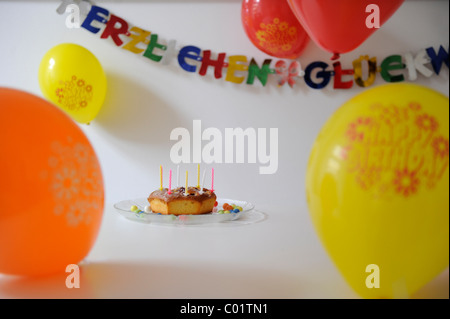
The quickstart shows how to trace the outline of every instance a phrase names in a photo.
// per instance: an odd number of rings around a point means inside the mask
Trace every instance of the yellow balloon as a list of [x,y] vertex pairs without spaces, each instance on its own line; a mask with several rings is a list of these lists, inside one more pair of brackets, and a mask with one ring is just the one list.
[[79,45],[66,43],[54,47],[47,52],[40,63],[39,72],[39,82],[41,90],[46,98],[51,101],[67,113],[75,120],[80,123],[89,123],[96,117],[104,102],[107,86],[105,73],[101,65],[97,59],[90,51]]
[[414,84],[388,84],[368,90],[351,99],[335,112],[322,129],[316,141],[310,156],[306,180],[307,197],[310,213],[317,232],[328,253],[350,286],[364,298],[407,298],[448,267],[449,261],[449,98],[435,91]]

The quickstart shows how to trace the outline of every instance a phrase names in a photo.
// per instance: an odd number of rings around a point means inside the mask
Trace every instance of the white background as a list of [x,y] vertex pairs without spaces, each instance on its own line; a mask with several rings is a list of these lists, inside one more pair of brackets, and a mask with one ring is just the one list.
[[[92,253],[92,259],[110,259],[116,252],[122,261],[137,258],[140,252],[121,246],[113,233],[113,229],[129,234],[138,231],[128,221],[116,220],[110,205],[121,200],[146,196],[159,186],[159,165],[176,170],[168,155],[174,142],[169,139],[171,129],[183,126],[192,132],[192,120],[201,118],[203,127],[217,127],[223,132],[227,127],[279,128],[279,169],[275,175],[259,175],[258,164],[215,164],[215,188],[220,197],[240,199],[251,201],[268,216],[268,221],[236,230],[236,236],[250,240],[259,241],[268,248],[266,252],[263,245],[257,252],[237,251],[243,264],[247,254],[262,254],[258,262],[274,263],[273,258],[281,258],[284,270],[294,271],[305,264],[303,277],[316,278],[316,286],[301,294],[287,290],[287,297],[324,297],[351,296],[350,291],[341,296],[326,284],[334,279],[337,287],[346,287],[336,273],[316,237],[306,208],[304,179],[310,149],[321,127],[337,108],[350,98],[364,90],[356,85],[350,90],[334,90],[331,83],[324,89],[318,91],[308,87],[301,78],[293,89],[286,85],[280,88],[273,79],[264,87],[256,80],[254,85],[236,84],[213,78],[211,69],[206,77],[184,71],[174,62],[168,67],[117,47],[109,40],[105,40],[83,29],[69,29],[64,26],[66,17],[56,14],[57,1],[0,1],[0,86],[14,87],[42,96],[37,80],[39,63],[45,52],[57,44],[68,42],[80,44],[90,50],[100,61],[107,75],[109,90],[102,110],[90,126],[82,126],[96,151],[103,170],[106,196],[106,218],[98,241]],[[96,3],[132,24],[157,34],[161,40],[176,39],[179,45],[194,45],[215,53],[224,52],[228,55],[242,54],[261,63],[267,56],[254,47],[245,34],[241,22],[241,0],[156,1],[100,1]],[[342,68],[351,68],[353,60],[362,55],[377,57],[379,64],[386,57],[394,54],[415,53],[432,45],[436,50],[441,45],[448,49],[449,29],[449,1],[412,1],[405,2],[389,21],[360,47],[341,57]],[[444,66],[439,76],[425,78],[421,74],[415,83],[425,85],[449,96],[449,69]],[[321,50],[312,41],[299,59],[304,67],[315,60],[330,63],[330,54]],[[154,253],[154,259],[165,260],[195,258],[201,254],[189,251],[174,258],[166,246],[159,246]],[[212,263],[224,263],[231,253],[218,251],[209,257],[201,256]],[[182,165],[182,171],[189,168],[191,177],[196,175],[196,164]],[[197,243],[196,230],[189,229],[186,237]],[[163,232],[157,236],[173,236],[173,230],[158,230],[152,226],[153,231]],[[319,262],[326,273],[305,274],[317,268]],[[211,234],[230,231],[219,228],[210,230]],[[278,244],[275,255],[266,253]],[[385,83],[378,73],[376,85]],[[256,290],[247,292],[249,296],[259,296]],[[286,296],[280,293],[261,297]],[[266,236],[262,241],[254,236]],[[116,243],[120,252],[113,251]],[[255,267],[249,260],[248,268]],[[210,164],[201,166],[210,170]],[[284,242],[288,250],[283,252]],[[256,241],[252,248],[259,247]]]

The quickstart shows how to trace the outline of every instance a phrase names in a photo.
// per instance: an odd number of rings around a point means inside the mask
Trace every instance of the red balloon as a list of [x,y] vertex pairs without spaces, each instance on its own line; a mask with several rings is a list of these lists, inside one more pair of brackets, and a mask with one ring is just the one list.
[[254,45],[263,52],[269,55],[280,58],[289,59],[295,59],[299,57],[309,42],[309,37],[293,13],[286,1],[274,0],[243,0],[242,5],[242,21],[246,33]]
[[[363,43],[369,36],[377,30],[372,24],[375,21],[376,13],[379,12],[379,27],[382,26],[395,12],[405,0],[367,0],[363,1],[347,0],[287,0],[293,11],[313,41],[319,46],[325,50],[335,54],[335,58],[339,54],[349,52],[353,50]],[[378,11],[371,6],[368,5],[374,5],[378,6]]]

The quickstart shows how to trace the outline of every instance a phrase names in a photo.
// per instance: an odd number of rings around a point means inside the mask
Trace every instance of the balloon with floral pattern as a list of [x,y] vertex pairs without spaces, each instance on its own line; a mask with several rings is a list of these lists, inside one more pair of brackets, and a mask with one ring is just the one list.
[[[65,271],[67,265],[79,263],[88,254],[94,243],[100,227],[103,213],[104,199],[103,179],[98,159],[88,139],[77,125],[62,111],[43,99],[19,90],[0,88],[0,112],[4,121],[0,128],[0,149],[8,151],[0,159],[0,200],[2,207],[0,214],[0,273],[31,276],[45,275]],[[20,128],[16,123],[20,117]]]
[[42,59],[39,69],[39,81],[40,87],[45,97],[63,110],[79,123],[88,124],[97,116],[104,102],[107,88],[105,73],[100,63],[97,59],[90,51],[83,47],[75,44],[65,43],[56,46],[49,50]]
[[[372,298],[407,298],[448,266],[449,249],[449,101],[447,97],[433,90],[413,84],[389,84],[365,91],[344,104],[327,122],[318,136],[311,154],[307,174],[307,198],[312,218],[321,239],[335,263],[349,283],[361,296]],[[376,289],[370,289],[365,285],[366,266],[374,263],[379,266],[382,285]]]
[[241,12],[241,17],[245,32],[253,44],[260,50],[269,55],[280,58],[291,59],[296,59],[302,54],[309,41],[309,37],[297,19],[286,1],[272,0],[243,0]]

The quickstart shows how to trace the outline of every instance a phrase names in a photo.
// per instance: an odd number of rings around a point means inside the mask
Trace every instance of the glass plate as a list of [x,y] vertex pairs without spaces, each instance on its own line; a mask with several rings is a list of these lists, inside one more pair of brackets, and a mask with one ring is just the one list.
[[133,221],[144,223],[146,223],[180,225],[197,225],[214,223],[218,223],[236,220],[246,215],[254,209],[254,205],[245,201],[218,198],[217,201],[219,210],[222,209],[223,204],[227,203],[231,205],[236,205],[241,207],[244,209],[237,213],[222,214],[212,213],[197,215],[164,215],[156,214],[152,212],[148,213],[144,212],[137,213],[131,211],[131,206],[135,205],[142,211],[144,211],[144,207],[150,205],[145,197],[133,200],[124,200],[113,205],[116,211],[126,218]]

